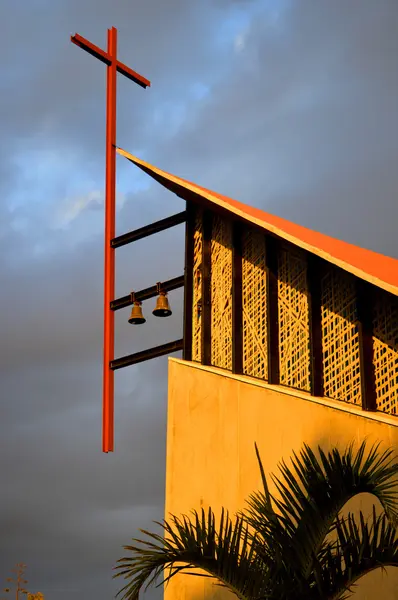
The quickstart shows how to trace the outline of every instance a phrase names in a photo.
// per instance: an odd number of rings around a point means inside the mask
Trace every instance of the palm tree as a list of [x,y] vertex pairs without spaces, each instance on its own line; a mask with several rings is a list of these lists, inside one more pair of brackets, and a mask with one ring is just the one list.
[[[124,577],[128,582],[118,593],[125,600],[137,600],[139,591],[155,582],[162,573],[166,582],[181,571],[203,570],[205,576],[215,578],[242,600],[340,600],[347,597],[356,581],[368,572],[381,567],[398,566],[397,504],[398,465],[391,449],[380,453],[378,443],[368,450],[363,442],[355,453],[352,444],[342,453],[336,448],[327,453],[318,448],[319,458],[306,444],[298,455],[294,452],[290,468],[284,461],[279,464],[279,476],[271,476],[279,494],[271,495],[258,450],[255,445],[263,486],[262,491],[252,494],[247,501],[248,507],[231,520],[223,508],[218,526],[212,510],[193,513],[192,517],[182,516],[158,523],[163,529],[163,535],[140,530],[148,538],[144,541],[133,539],[134,545],[124,546],[131,555],[118,560],[115,577]],[[342,509],[350,499],[365,491],[379,499],[382,510],[377,512],[374,505],[372,515],[368,520],[362,512],[341,517]]]

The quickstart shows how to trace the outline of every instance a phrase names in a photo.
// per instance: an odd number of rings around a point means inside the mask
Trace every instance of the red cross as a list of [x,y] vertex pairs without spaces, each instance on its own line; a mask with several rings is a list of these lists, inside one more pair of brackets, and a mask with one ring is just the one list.
[[102,448],[104,453],[113,452],[114,448],[114,372],[109,366],[114,357],[114,313],[110,307],[115,293],[115,249],[111,247],[111,242],[115,235],[116,149],[116,88],[117,72],[125,76],[144,88],[150,87],[150,81],[117,60],[117,29],[113,27],[108,30],[108,44],[106,52],[93,44],[78,34],[70,37],[72,42],[106,64],[107,68],[106,130],[105,223],[104,306],[103,395],[103,437]]

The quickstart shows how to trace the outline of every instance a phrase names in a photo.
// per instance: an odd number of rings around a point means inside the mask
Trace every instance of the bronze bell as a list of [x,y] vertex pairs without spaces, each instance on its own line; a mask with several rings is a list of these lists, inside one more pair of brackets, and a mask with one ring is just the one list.
[[130,317],[128,321],[131,324],[142,324],[146,322],[146,320],[143,315],[141,306],[141,302],[135,301],[134,302]]
[[166,293],[164,292],[160,292],[157,301],[155,309],[153,311],[153,315],[157,316],[158,317],[167,317],[171,315],[172,313],[167,297]]

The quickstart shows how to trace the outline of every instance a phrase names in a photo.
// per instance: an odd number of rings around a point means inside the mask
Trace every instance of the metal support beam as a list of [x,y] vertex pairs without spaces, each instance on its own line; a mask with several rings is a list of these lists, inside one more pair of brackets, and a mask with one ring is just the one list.
[[377,406],[374,363],[373,356],[374,352],[373,345],[373,309],[374,297],[372,287],[370,284],[358,279],[356,283],[359,340],[362,402],[362,408],[367,411],[376,411]]
[[278,243],[276,239],[269,234],[266,238],[266,258],[268,273],[267,281],[268,285],[268,343],[268,377],[269,383],[277,385],[280,383],[279,356],[279,322],[278,299]]
[[203,211],[203,232],[202,255],[202,310],[201,317],[202,323],[201,330],[202,342],[201,340],[202,356],[202,365],[211,365],[211,251],[212,229],[212,213],[208,210]]
[[242,225],[240,221],[233,224],[233,246],[232,269],[232,372],[240,375],[243,371],[243,314],[242,291]]
[[308,278],[309,294],[310,326],[311,360],[311,392],[313,396],[324,397],[323,370],[322,333],[321,319],[322,315],[321,310],[321,292],[322,260],[312,254],[308,254]]
[[184,341],[183,360],[192,361],[192,331],[193,309],[193,272],[194,250],[194,220],[195,218],[194,205],[188,201],[186,203],[186,210],[185,247],[184,285],[184,308],[183,337]]
[[186,221],[186,210],[148,225],[122,235],[112,239],[111,244],[112,248],[116,249],[125,245],[139,240],[177,225]]
[[103,373],[103,452],[113,451],[114,445],[114,375],[109,366],[114,357],[114,314],[109,309],[110,301],[114,297],[115,283],[115,255],[114,250],[111,246],[111,241],[115,235],[115,202],[116,192],[115,188],[116,176],[116,95],[117,29],[113,28],[108,31],[108,54],[110,58],[110,62],[107,67],[107,91],[106,114],[106,148],[105,207],[104,290],[104,342]]
[[[136,301],[142,302],[158,295],[158,286],[156,285],[140,290],[134,294]],[[184,286],[184,275],[160,283],[163,291],[169,292]],[[111,311],[115,311],[129,306],[133,304],[132,295],[130,294],[111,301],[110,306]]]
[[183,340],[181,339],[166,344],[145,350],[116,359],[111,362],[110,367],[113,371],[122,368],[129,366],[165,355],[183,350]]

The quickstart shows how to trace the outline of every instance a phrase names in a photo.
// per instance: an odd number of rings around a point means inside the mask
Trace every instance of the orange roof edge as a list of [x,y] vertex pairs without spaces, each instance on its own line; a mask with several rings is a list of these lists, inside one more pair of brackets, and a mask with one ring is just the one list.
[[309,229],[245,204],[216,193],[159,169],[121,149],[117,147],[117,152],[129,160],[165,187],[170,189],[169,185],[177,186],[183,190],[188,190],[218,206],[284,239],[373,284],[393,294],[398,296],[398,260],[348,243]]

